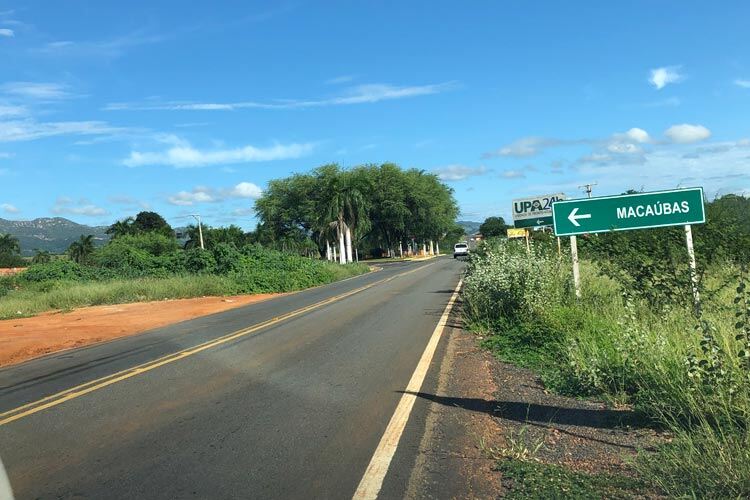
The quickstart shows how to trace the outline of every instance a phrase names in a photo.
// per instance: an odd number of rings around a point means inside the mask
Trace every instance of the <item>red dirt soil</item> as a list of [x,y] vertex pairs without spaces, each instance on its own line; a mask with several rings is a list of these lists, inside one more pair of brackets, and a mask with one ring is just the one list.
[[7,276],[17,274],[27,269],[23,267],[21,268],[0,268],[0,276]]
[[63,313],[52,311],[34,317],[5,320],[0,320],[0,366],[10,365],[50,353],[134,334],[175,323],[265,300],[279,294],[258,294],[230,297],[209,297],[87,307]]

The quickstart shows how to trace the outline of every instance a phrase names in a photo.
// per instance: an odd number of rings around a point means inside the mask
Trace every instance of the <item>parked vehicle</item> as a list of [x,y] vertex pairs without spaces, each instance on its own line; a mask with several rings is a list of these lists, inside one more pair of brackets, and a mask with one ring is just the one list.
[[469,251],[468,244],[465,242],[461,242],[454,245],[454,254],[453,252],[454,259],[460,257],[467,257],[469,253]]

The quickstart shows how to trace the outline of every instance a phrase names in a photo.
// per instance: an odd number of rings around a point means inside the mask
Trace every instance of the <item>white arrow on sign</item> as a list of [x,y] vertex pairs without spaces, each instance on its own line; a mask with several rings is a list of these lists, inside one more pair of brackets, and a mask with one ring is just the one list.
[[568,217],[570,221],[574,226],[579,227],[580,225],[578,221],[578,219],[589,219],[593,216],[590,214],[583,214],[577,215],[578,209],[580,207],[575,207],[570,213]]

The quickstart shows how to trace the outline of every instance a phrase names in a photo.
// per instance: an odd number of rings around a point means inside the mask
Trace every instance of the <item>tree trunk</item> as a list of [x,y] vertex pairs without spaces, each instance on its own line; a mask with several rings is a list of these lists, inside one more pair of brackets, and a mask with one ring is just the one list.
[[438,255],[440,254],[439,243],[440,242],[436,242],[436,254]]
[[434,247],[433,240],[430,240],[430,255],[434,255]]
[[346,257],[345,238],[344,234],[343,223],[339,223],[338,233],[339,243],[339,258],[340,264],[346,264]]
[[423,255],[427,255],[426,244],[423,240],[423,244],[422,253]]
[[338,260],[337,252],[335,244],[332,248],[333,250],[333,260],[334,262]]
[[331,260],[331,247],[329,242],[327,240],[326,243],[326,260],[329,261]]
[[353,260],[352,250],[351,231],[350,227],[347,225],[345,234],[346,250],[347,251],[346,258],[347,263],[351,263],[355,260]]
[[399,243],[399,248],[400,258],[403,258],[403,248],[401,240]]

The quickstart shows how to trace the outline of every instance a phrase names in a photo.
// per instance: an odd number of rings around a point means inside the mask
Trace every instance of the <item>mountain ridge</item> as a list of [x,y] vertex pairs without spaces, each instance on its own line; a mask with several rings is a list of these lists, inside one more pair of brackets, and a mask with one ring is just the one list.
[[22,256],[32,256],[36,250],[47,251],[54,254],[60,254],[65,252],[72,242],[77,241],[81,235],[93,235],[96,244],[101,245],[110,239],[106,232],[109,226],[90,226],[78,223],[62,217],[44,217],[30,220],[12,220],[0,218],[0,234],[10,234],[18,238]]

